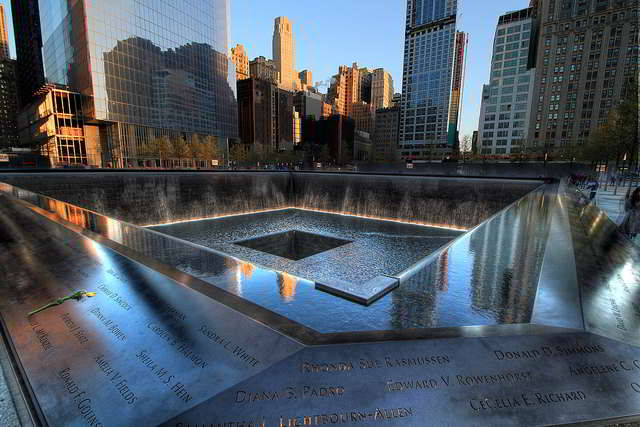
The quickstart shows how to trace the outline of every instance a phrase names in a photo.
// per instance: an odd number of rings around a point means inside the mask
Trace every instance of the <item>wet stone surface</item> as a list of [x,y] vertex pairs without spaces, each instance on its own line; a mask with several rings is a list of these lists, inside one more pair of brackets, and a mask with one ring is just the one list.
[[[460,235],[461,231],[346,216],[294,209],[276,211],[150,227],[154,230],[217,250],[253,263],[316,281],[338,279],[355,283],[362,283],[382,274],[389,275],[397,274]],[[287,232],[293,230],[322,235],[349,241],[338,246],[297,260],[271,254],[266,246],[260,250],[247,247],[246,239],[253,239],[267,234]],[[308,246],[314,240],[309,238]]]

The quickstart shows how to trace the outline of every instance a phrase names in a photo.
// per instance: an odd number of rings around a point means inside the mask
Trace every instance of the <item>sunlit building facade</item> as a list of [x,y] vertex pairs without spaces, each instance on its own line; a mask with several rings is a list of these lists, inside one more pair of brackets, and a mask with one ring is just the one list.
[[375,109],[387,108],[392,106],[394,90],[393,85],[393,80],[391,74],[381,68],[377,68],[371,74],[371,91],[370,102]]
[[[357,126],[358,130],[373,132],[373,121],[375,117],[375,109],[391,107],[393,95],[393,80],[390,74],[381,67],[372,71],[365,67],[359,68],[356,62],[351,67],[343,65],[339,66],[338,73],[333,76],[327,95],[327,102],[332,104],[334,113],[348,116],[354,118],[356,122],[364,123],[371,121],[367,126]],[[371,116],[370,119],[364,116]]]
[[202,0],[176,3],[168,0],[143,0],[135,2],[121,0],[82,2],[58,0],[41,0],[39,4],[45,74],[48,83],[64,85],[86,97],[84,113],[90,122],[99,127],[105,162],[118,166],[127,166],[130,158],[136,158],[141,147],[154,138],[167,134],[189,138],[193,134],[231,138],[237,136],[237,112],[235,90],[235,68],[228,55],[229,21],[229,0]]
[[242,80],[250,77],[249,60],[247,54],[243,45],[237,43],[236,47],[232,48],[231,51],[232,60],[236,68],[236,80]]
[[86,97],[61,86],[47,85],[34,94],[34,101],[21,111],[18,117],[18,122],[20,145],[38,146],[38,153],[48,158],[50,166],[55,167],[80,164],[97,167],[101,166],[101,153],[99,128],[85,122],[85,113]]
[[299,71],[298,76],[300,80],[301,90],[305,90],[310,89],[313,87],[312,76],[312,72],[309,70],[304,70],[300,72]]
[[367,73],[366,68],[362,69],[358,68],[357,63],[353,63],[351,67],[344,65],[339,66],[338,74],[334,75],[330,86],[328,90],[327,97],[327,101],[333,105],[334,113],[353,117],[353,105],[362,99],[361,82],[361,73]]
[[5,9],[3,4],[0,4],[0,60],[6,59],[10,59],[9,50],[9,43],[8,34],[6,26]]
[[249,62],[250,77],[268,81],[278,85],[280,75],[278,71],[274,62],[268,59],[263,56],[260,56]]
[[279,73],[279,86],[284,89],[291,91],[296,90],[296,82],[300,79],[295,71],[296,55],[296,50],[295,41],[293,33],[293,23],[286,16],[276,17],[274,23],[274,30],[272,42],[273,60]]

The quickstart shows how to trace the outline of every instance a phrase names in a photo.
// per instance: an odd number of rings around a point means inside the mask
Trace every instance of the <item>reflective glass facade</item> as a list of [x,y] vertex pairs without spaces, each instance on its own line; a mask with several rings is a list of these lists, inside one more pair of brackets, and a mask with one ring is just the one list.
[[[149,129],[167,129],[178,132],[233,137],[237,136],[237,121],[235,87],[235,68],[228,55],[230,12],[228,0],[84,0],[39,0],[45,73],[48,82],[67,85],[90,98],[84,112],[95,121],[117,123],[116,130],[125,127],[135,133],[138,126],[146,134]],[[112,128],[106,135],[118,135]]]
[[407,5],[403,78],[399,150],[402,158],[441,158],[453,151],[453,147],[447,140],[452,83],[456,29],[457,0],[408,0]]

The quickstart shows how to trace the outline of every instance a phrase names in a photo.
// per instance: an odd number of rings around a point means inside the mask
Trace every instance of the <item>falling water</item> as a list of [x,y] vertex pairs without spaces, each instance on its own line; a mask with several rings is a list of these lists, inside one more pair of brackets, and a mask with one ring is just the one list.
[[26,179],[17,174],[5,180],[9,183],[138,225],[158,224],[295,207],[304,209],[465,229],[473,227],[537,186],[536,182],[373,175],[359,175],[271,172],[175,173],[97,173],[41,174]]

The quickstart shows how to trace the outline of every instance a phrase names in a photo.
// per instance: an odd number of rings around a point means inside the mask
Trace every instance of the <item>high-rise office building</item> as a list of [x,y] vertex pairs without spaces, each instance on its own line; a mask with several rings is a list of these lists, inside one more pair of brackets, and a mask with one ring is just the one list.
[[17,108],[17,98],[16,77],[15,70],[17,61],[7,58],[5,59],[0,59],[0,147],[8,147],[15,146],[17,142],[17,127],[16,118]]
[[16,74],[20,77],[17,83],[19,104],[21,108],[34,101],[34,94],[44,85],[45,81],[42,51],[42,40],[40,24],[40,17],[38,0],[11,0],[12,13],[17,62],[16,67]]
[[597,127],[606,121],[608,115],[621,96],[629,79],[638,79],[639,53],[639,12],[640,4],[639,0],[538,0],[536,9],[539,25],[539,39],[537,52],[533,107],[529,125],[529,146],[542,155],[548,154],[551,158],[571,160]]
[[242,80],[250,77],[249,60],[243,45],[238,44],[233,48],[231,50],[232,56],[232,60],[235,65],[236,69],[236,81]]
[[533,86],[535,77],[535,68],[530,68],[530,58],[534,57],[537,44],[535,30],[535,20],[533,7],[516,11],[510,12],[499,17],[494,39],[491,64],[490,83],[483,86],[479,123],[479,154],[498,158],[521,154],[528,134],[531,105],[534,94]]
[[3,4],[0,4],[0,60],[6,59],[10,59],[9,50],[9,43],[8,34],[6,26],[5,9]]
[[292,23],[286,16],[276,17],[274,23],[274,29],[272,43],[272,52],[273,60],[280,75],[280,87],[284,89],[292,91],[296,89],[296,81],[298,77],[295,71],[296,54],[295,39],[293,35]]
[[454,69],[456,57],[455,53],[457,10],[457,0],[407,0],[401,110],[400,137],[399,146],[402,159],[440,159],[453,154],[454,147],[449,141],[449,113]]
[[140,150],[151,140],[160,136],[172,138],[188,137],[192,134],[210,135],[225,139],[237,136],[237,116],[235,75],[228,56],[229,21],[229,0],[199,0],[188,2],[151,1],[121,2],[116,9],[111,1],[97,0],[90,2],[62,2],[69,7],[60,8],[60,0],[40,0],[43,53],[47,82],[63,85],[84,96],[83,111],[88,120],[99,128],[104,161],[115,165],[126,166],[139,156]]
[[378,109],[391,107],[394,93],[393,82],[391,75],[382,68],[377,68],[371,74],[371,91],[370,102],[376,110]]

